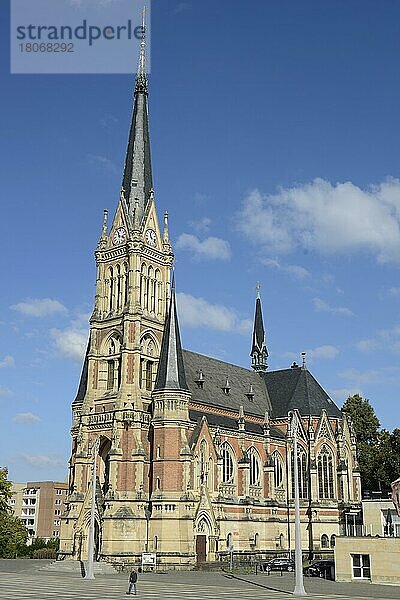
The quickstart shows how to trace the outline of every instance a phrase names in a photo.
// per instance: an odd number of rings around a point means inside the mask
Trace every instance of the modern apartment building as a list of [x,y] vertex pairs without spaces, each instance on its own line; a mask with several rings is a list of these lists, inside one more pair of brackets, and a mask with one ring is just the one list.
[[67,484],[61,482],[46,481],[42,482],[29,482],[25,484],[17,483],[13,485],[12,490],[14,494],[10,502],[14,515],[20,517],[22,521],[28,530],[29,536],[28,543],[31,543],[34,538],[42,538],[46,540],[58,538],[60,534],[61,516],[65,509],[64,501],[66,496]]

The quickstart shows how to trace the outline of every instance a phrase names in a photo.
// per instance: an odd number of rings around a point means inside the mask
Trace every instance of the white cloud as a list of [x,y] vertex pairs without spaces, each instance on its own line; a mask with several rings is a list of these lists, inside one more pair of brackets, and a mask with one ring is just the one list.
[[302,248],[328,254],[341,254],[358,251],[367,251],[373,254],[378,262],[400,262],[400,180],[392,178],[364,190],[350,182],[334,184],[317,177],[313,182],[287,188],[281,188],[277,194],[262,196],[258,190],[253,191],[244,201],[237,220],[238,228],[255,243],[262,246],[264,252],[273,252],[283,253]]
[[231,255],[230,246],[228,242],[222,239],[215,237],[209,237],[201,241],[194,235],[184,233],[179,236],[175,247],[180,250],[187,250],[193,253],[193,256],[198,259],[212,259],[229,260]]
[[350,388],[346,388],[332,389],[328,390],[329,395],[338,403],[343,404],[347,399],[347,398],[356,394],[363,396],[363,391],[359,388],[348,387]]
[[400,297],[400,287],[390,287],[388,291],[388,295],[392,297]]
[[6,355],[2,361],[0,361],[0,368],[14,367],[15,366],[15,362],[14,357],[10,355]]
[[59,459],[46,455],[30,455],[22,454],[21,457],[23,461],[27,463],[33,467],[42,468],[66,466],[66,461]]
[[338,355],[339,351],[335,346],[329,345],[323,345],[313,349],[307,351],[307,355],[311,358],[322,359],[334,359]]
[[379,330],[374,338],[367,339],[358,341],[356,344],[357,349],[363,352],[369,352],[382,349],[382,350],[389,351],[396,353],[400,353],[400,325],[396,325],[389,329]]
[[276,269],[287,273],[293,276],[298,279],[304,279],[310,276],[309,271],[303,267],[299,265],[286,265],[275,259],[266,258],[261,260],[261,263],[267,267]]
[[10,306],[11,309],[27,316],[37,317],[39,318],[49,316],[56,314],[62,314],[68,312],[65,306],[57,300],[46,298],[41,299],[28,299],[25,301]]
[[18,423],[31,424],[36,423],[40,421],[40,419],[38,416],[31,413],[19,413],[14,416],[13,420]]
[[211,219],[207,217],[203,217],[195,221],[190,221],[189,224],[194,230],[201,234],[204,234],[208,232],[211,224]]
[[212,305],[202,298],[196,298],[189,294],[183,293],[178,293],[177,298],[179,313],[179,317],[182,324],[188,327],[205,327],[222,331],[229,331],[246,334],[250,332],[252,327],[252,321],[246,319],[241,320],[233,309],[220,305]]
[[355,385],[360,385],[387,384],[400,383],[400,367],[383,367],[378,369],[365,371],[363,372],[353,368],[346,370],[338,374],[339,376],[350,381]]
[[96,167],[102,170],[108,171],[108,172],[113,174],[118,172],[117,167],[113,161],[104,156],[100,155],[88,154],[87,157],[90,163]]
[[79,361],[83,359],[88,341],[88,334],[87,315],[82,315],[71,322],[69,326],[62,330],[54,328],[49,331],[54,339],[55,345],[58,351],[67,358]]
[[[334,359],[339,353],[339,349],[332,345],[323,345],[313,349],[309,349],[305,351],[307,360],[320,359]],[[301,361],[301,353],[288,352],[284,355],[296,361]]]
[[324,301],[319,298],[313,298],[313,303],[316,310],[320,312],[327,312],[333,315],[346,316],[352,316],[353,312],[346,307],[331,307],[328,303]]

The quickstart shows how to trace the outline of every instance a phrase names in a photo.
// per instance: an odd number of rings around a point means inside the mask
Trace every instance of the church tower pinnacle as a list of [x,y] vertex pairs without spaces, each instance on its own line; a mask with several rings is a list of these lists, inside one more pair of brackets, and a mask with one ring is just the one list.
[[175,288],[174,275],[173,275],[170,304],[168,313],[166,318],[163,337],[157,376],[154,389],[156,391],[169,389],[188,390],[185,374],[183,360],[178,320],[176,308]]
[[[143,34],[141,43],[138,67],[135,83],[133,113],[127,148],[123,178],[122,187],[129,215],[133,224],[133,220],[141,222],[148,206],[150,195],[153,188],[150,145],[148,117],[148,79],[146,71],[145,12],[143,12],[142,30]],[[138,206],[135,212],[135,204]]]
[[268,353],[266,345],[266,339],[263,321],[261,304],[260,293],[260,284],[257,282],[257,293],[255,313],[253,332],[251,356],[252,360],[252,368],[257,372],[265,372],[267,369],[267,363]]

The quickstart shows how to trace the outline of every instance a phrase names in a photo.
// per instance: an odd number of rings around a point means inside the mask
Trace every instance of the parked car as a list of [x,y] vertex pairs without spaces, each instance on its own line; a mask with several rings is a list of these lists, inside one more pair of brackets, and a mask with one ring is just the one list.
[[335,575],[335,565],[334,560],[324,559],[326,560],[318,560],[313,562],[302,570],[305,576],[315,577],[319,577],[327,579],[334,579]]
[[284,557],[275,558],[263,564],[263,570],[268,572],[269,571],[290,571],[288,572],[294,571],[295,565],[294,561],[292,559]]

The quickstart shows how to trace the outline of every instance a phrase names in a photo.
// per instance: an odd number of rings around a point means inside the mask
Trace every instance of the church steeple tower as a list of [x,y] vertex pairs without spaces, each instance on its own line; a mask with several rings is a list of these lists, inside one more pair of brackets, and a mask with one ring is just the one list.
[[[72,445],[70,487],[64,532],[69,554],[88,553],[86,527],[90,505],[88,486],[92,461],[90,451],[96,438],[100,438],[97,468],[97,475],[101,490],[96,496],[101,522],[97,531],[102,543],[102,553],[112,556],[128,552],[142,552],[147,524],[142,503],[150,498],[150,462],[151,450],[149,432],[152,398],[170,293],[170,274],[174,258],[168,235],[167,216],[164,222],[164,233],[160,231],[153,189],[147,104],[148,84],[145,63],[145,40],[143,36],[134,93],[134,103],[123,176],[123,183],[114,217],[109,227],[105,211],[100,239],[95,252],[97,272],[94,309],[90,321],[90,337],[77,396],[73,404]],[[111,516],[124,513],[124,527],[111,530]],[[172,330],[176,331],[175,302],[168,316]],[[80,551],[75,543],[76,536],[85,541]],[[178,390],[187,398],[188,390]]]
[[165,323],[160,357],[157,375],[154,390],[171,390],[175,389],[188,391],[185,374],[183,360],[178,320],[176,308],[175,289],[174,276],[173,274],[170,304]]
[[257,293],[255,313],[253,332],[251,356],[252,360],[252,368],[257,372],[265,372],[267,369],[267,363],[268,353],[266,345],[266,339],[263,321],[261,304],[260,293],[260,284],[257,282]]
[[[148,79],[146,71],[146,55],[145,22],[143,13],[142,31],[143,35],[140,47],[140,53],[135,85],[133,113],[127,148],[123,178],[122,187],[132,225],[134,219],[140,224],[146,211],[153,185],[152,176],[148,113]],[[138,214],[135,214],[135,203],[138,208]]]

